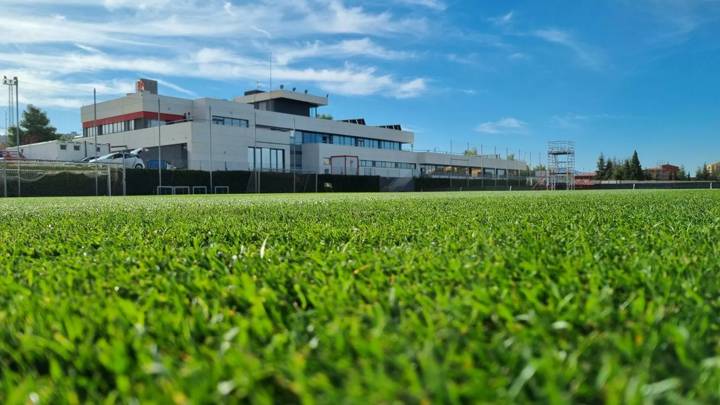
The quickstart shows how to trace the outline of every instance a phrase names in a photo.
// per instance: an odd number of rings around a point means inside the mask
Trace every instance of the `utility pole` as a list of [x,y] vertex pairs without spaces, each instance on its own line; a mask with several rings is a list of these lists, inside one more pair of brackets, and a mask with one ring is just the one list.
[[[94,139],[94,150],[93,154],[95,161],[98,157],[97,136],[98,134],[97,115],[96,89],[93,88],[93,125],[94,131],[93,129]],[[95,164],[95,186],[96,196],[100,195],[99,194],[98,165],[98,162],[96,160]]]
[[14,102],[15,114],[16,149],[17,177],[18,197],[21,195],[20,163],[21,152],[20,145],[20,129],[19,106],[19,99],[18,80],[17,76],[10,78],[3,76],[3,85],[7,85],[9,93],[8,106],[9,117],[6,132],[9,130],[10,122],[13,118],[13,112],[12,110]]
[[210,158],[210,170],[209,174],[210,184],[210,193],[214,193],[213,182],[213,150],[212,127],[212,121],[213,123],[212,114],[212,109],[210,104],[208,107],[209,114],[209,118],[208,120],[209,124],[209,128]]
[[19,106],[19,97],[18,80],[17,76],[13,77],[15,89],[15,99],[16,107],[15,105],[16,121],[16,137],[18,158],[17,159],[17,175],[18,177],[17,181],[18,189],[18,196],[21,196],[21,189],[20,166],[20,129]]
[[158,194],[160,194],[162,186],[162,166],[161,143],[161,124],[160,117],[161,119],[160,101],[160,97],[161,96],[157,95],[158,99],[157,100],[157,110],[158,108],[157,114],[158,136],[158,173],[159,179]]

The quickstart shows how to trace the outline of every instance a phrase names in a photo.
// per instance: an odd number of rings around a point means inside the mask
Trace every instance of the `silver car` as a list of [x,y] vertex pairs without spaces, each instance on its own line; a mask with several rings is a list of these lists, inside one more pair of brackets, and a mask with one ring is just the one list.
[[120,165],[124,164],[126,168],[130,168],[141,169],[145,168],[145,164],[142,158],[141,158],[134,152],[116,152],[101,156],[96,159],[91,159],[88,163],[115,164]]

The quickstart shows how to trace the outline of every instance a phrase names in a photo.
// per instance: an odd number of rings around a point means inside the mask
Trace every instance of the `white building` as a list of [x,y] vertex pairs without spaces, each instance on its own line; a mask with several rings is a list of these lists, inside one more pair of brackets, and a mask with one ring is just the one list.
[[413,152],[414,133],[400,129],[400,125],[368,126],[363,119],[341,121],[315,118],[317,108],[328,104],[328,98],[280,89],[268,92],[251,91],[231,101],[206,98],[193,100],[157,95],[157,82],[140,79],[136,92],[117,99],[82,107],[83,135],[90,141],[97,131],[98,143],[131,149],[146,148],[145,161],[157,159],[158,145],[162,145],[161,158],[182,169],[205,170],[292,171],[314,173],[376,175],[394,177],[464,175],[469,176],[506,177],[528,169],[524,161],[501,159],[497,156],[459,156],[441,153]]
[[[104,155],[110,153],[110,145],[107,143],[97,143],[97,154],[93,151],[94,143],[92,138],[83,138],[82,139],[66,140],[57,140],[21,145],[20,152],[22,158],[31,160],[52,161],[78,162],[87,157],[98,156]],[[14,146],[9,150],[15,150]]]

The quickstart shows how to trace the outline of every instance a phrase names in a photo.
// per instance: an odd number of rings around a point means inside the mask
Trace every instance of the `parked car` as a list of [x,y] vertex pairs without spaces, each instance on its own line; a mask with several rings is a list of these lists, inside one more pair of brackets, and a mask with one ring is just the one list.
[[89,156],[80,160],[80,163],[87,163],[96,158],[93,156]]
[[126,168],[132,168],[141,169],[145,168],[145,164],[142,158],[139,157],[136,153],[128,152],[115,152],[100,157],[96,159],[91,159],[89,163],[117,164],[122,165],[124,161],[124,163]]

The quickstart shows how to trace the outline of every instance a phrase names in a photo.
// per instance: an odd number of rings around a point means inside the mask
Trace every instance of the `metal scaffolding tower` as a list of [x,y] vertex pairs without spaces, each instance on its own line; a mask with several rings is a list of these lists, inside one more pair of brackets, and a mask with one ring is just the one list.
[[548,190],[555,190],[560,189],[575,190],[575,144],[571,141],[552,141],[548,143],[548,158],[547,179],[546,186]]

